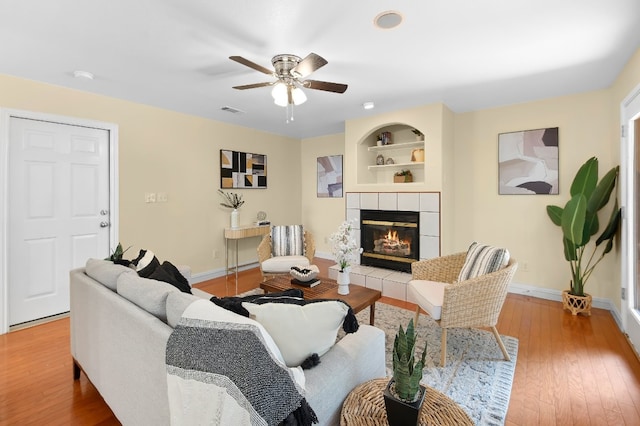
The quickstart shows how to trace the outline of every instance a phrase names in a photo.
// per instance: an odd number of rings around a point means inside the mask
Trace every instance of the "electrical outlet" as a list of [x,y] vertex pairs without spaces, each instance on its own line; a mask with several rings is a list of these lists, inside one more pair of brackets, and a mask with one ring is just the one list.
[[168,200],[168,196],[166,192],[161,192],[157,193],[157,201],[160,202],[167,202]]
[[155,203],[156,201],[156,194],[154,193],[145,193],[145,202],[148,203]]
[[217,250],[213,250],[212,255],[213,259],[217,259],[218,257],[218,252]]
[[521,271],[523,272],[527,272],[529,271],[529,267],[528,262],[522,262],[521,265]]

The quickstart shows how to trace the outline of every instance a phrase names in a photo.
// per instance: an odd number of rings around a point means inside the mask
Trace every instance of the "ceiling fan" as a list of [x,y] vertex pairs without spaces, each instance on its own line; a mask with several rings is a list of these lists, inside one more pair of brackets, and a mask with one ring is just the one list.
[[273,77],[275,81],[236,86],[232,88],[243,90],[269,86],[273,86],[272,95],[276,104],[285,107],[289,105],[299,105],[305,102],[307,98],[301,88],[305,88],[340,93],[344,93],[348,86],[344,84],[308,79],[304,79],[315,71],[328,63],[325,59],[315,53],[311,53],[303,59],[293,54],[279,54],[272,58],[273,71],[240,56],[230,56],[229,59]]

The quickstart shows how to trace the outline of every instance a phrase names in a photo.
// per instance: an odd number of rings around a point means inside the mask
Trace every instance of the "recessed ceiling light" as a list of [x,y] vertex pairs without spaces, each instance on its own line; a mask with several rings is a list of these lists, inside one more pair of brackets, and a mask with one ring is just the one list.
[[387,11],[379,13],[374,19],[374,25],[379,28],[384,29],[391,29],[396,27],[400,25],[403,20],[403,15],[399,12],[389,10],[391,11]]
[[374,102],[371,101],[363,103],[363,108],[367,110],[372,109],[376,106],[375,105]]
[[79,79],[92,80],[94,79],[94,75],[87,71],[77,70],[73,72],[74,77]]

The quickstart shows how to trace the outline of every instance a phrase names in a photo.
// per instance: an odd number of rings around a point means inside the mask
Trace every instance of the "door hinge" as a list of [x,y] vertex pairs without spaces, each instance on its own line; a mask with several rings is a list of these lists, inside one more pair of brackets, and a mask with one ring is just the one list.
[[626,300],[626,288],[621,288],[621,298],[622,300]]
[[621,135],[622,137],[626,137],[626,125],[621,125]]

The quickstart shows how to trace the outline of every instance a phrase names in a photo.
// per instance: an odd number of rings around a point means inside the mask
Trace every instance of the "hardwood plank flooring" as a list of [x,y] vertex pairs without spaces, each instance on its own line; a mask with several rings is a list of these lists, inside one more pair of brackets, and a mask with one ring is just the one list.
[[[640,362],[608,311],[595,309],[591,317],[573,316],[561,309],[561,303],[511,294],[507,298],[497,327],[500,333],[519,338],[519,349],[514,381],[506,422],[506,426],[525,425],[640,425]],[[0,425],[119,425],[118,421],[83,373],[78,381],[73,381],[69,339],[69,318],[63,318],[0,336]],[[221,277],[195,286],[219,296],[235,294],[235,281],[231,276],[228,281]],[[239,272],[238,292],[243,292],[257,287],[261,279],[258,268]],[[416,305],[384,297],[379,301],[414,310]],[[330,261],[315,259],[325,277]]]

